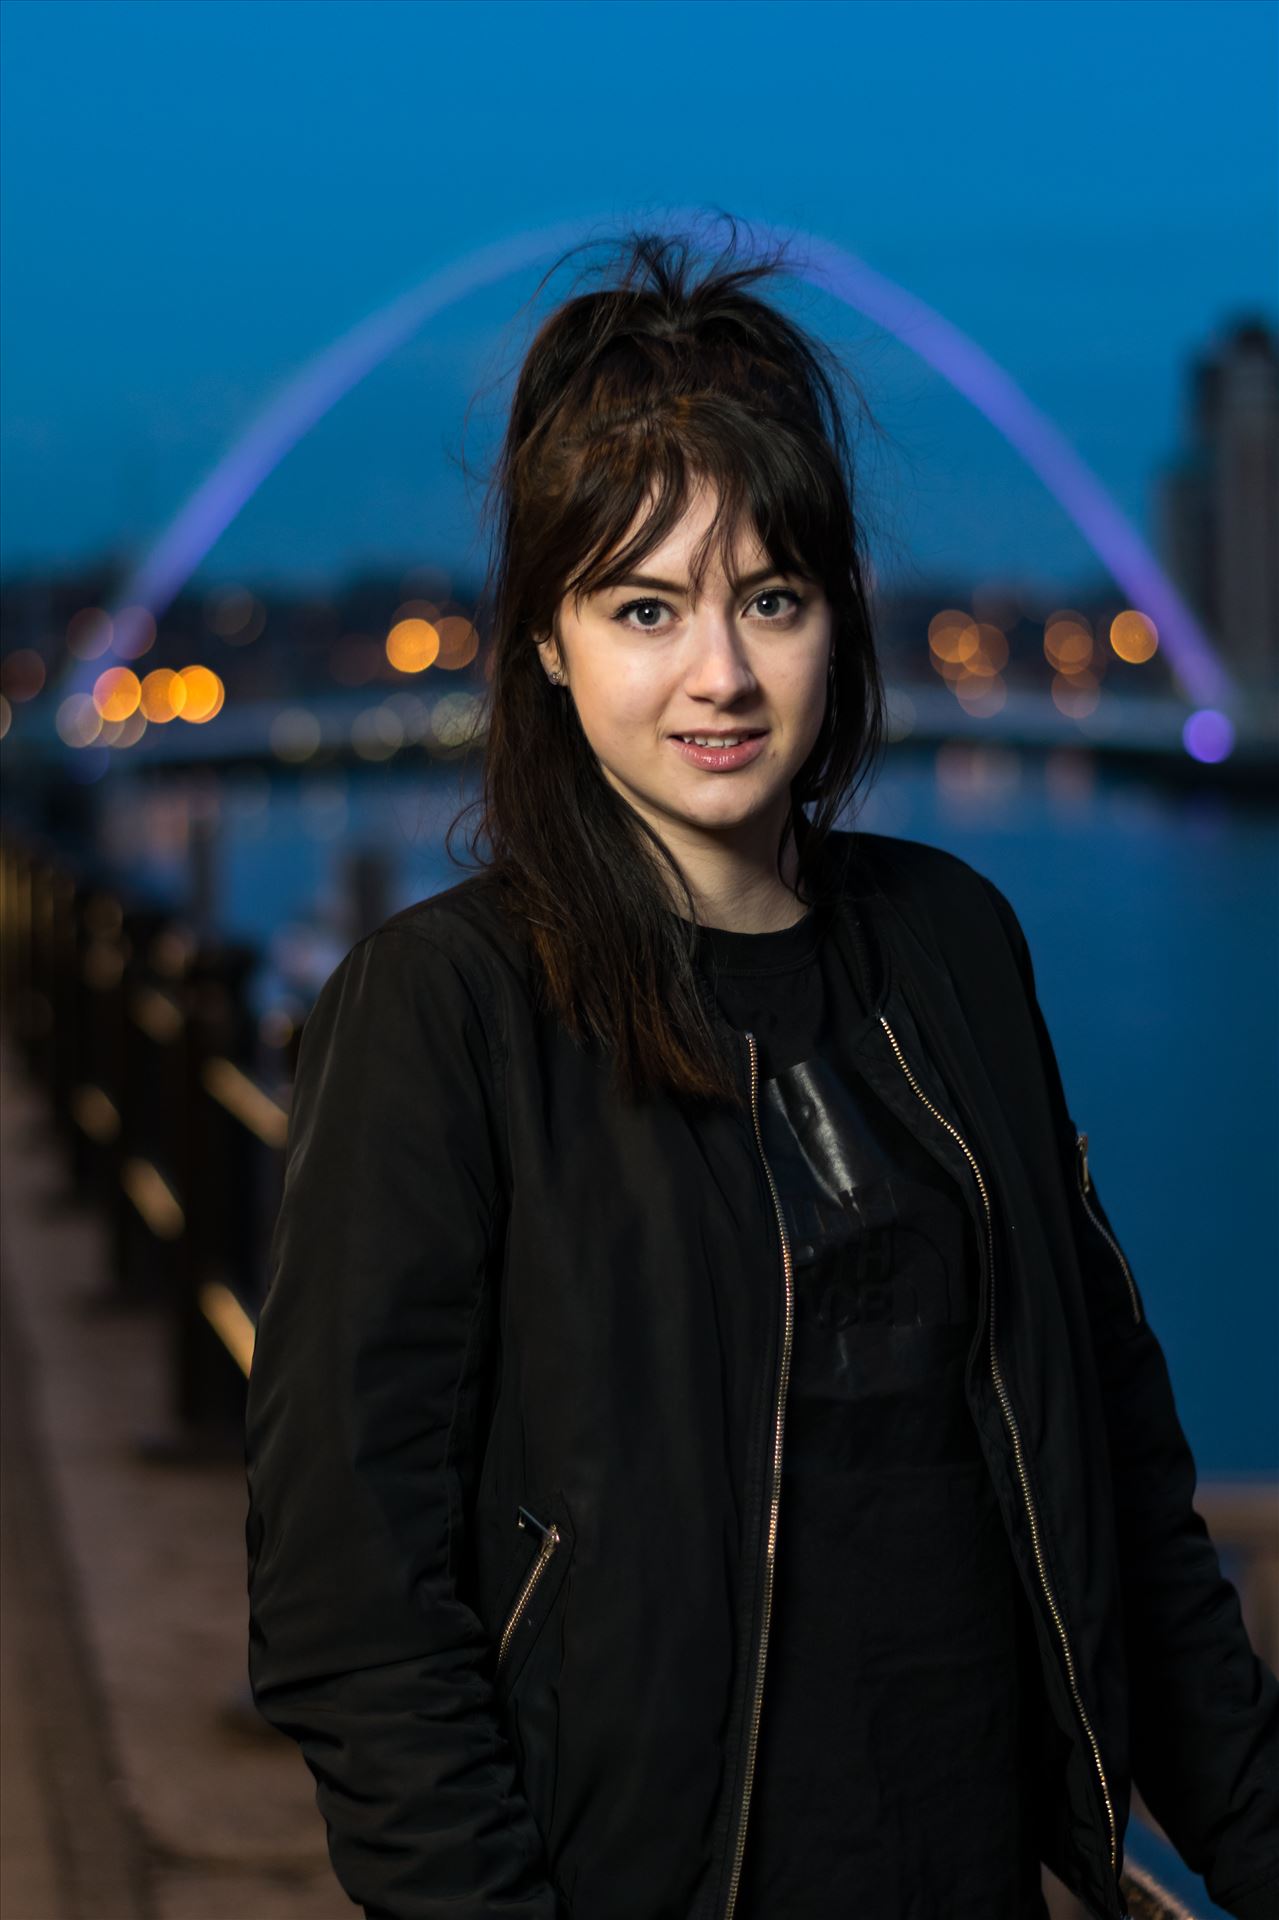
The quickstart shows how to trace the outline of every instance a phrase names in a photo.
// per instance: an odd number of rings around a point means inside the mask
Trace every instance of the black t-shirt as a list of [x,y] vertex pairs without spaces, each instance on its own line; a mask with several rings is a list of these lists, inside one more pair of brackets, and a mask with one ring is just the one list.
[[1045,1915],[1029,1785],[1041,1680],[1029,1614],[964,1392],[963,1371],[978,1312],[978,1252],[972,1218],[956,1186],[934,1157],[860,1077],[849,1085],[823,1058],[831,1021],[848,1032],[877,1022],[842,968],[825,965],[830,908],[822,901],[793,926],[765,934],[698,928],[698,960],[728,1021],[760,1041],[760,1125],[793,1256],[794,1315],[771,1624],[757,1758],[735,1920],[1040,1920]]

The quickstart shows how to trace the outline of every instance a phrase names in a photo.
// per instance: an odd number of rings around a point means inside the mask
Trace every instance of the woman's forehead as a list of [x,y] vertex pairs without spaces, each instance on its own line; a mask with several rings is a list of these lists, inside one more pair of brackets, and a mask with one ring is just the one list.
[[715,515],[700,503],[689,507],[664,534],[647,544],[643,533],[655,516],[650,508],[635,520],[622,537],[594,562],[580,592],[585,597],[642,575],[646,584],[674,591],[704,591],[725,582],[736,589],[754,574],[779,570],[749,516],[743,510],[732,525],[722,524],[709,541]]

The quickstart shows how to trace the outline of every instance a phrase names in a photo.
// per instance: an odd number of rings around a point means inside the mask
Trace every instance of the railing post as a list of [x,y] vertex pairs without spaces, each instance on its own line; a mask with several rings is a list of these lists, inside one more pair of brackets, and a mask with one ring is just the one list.
[[167,1305],[179,1276],[186,1222],[182,1177],[187,1115],[185,1097],[187,1018],[182,986],[191,946],[167,915],[139,908],[124,913],[125,962],[121,984],[120,1118],[113,1242],[114,1303],[121,1305]]
[[249,1000],[250,979],[258,957],[248,949],[226,947],[197,954],[186,983],[185,1138],[182,1186],[185,1221],[180,1268],[171,1306],[170,1428],[147,1443],[150,1459],[239,1458],[242,1451],[244,1406],[262,1268],[279,1195],[287,1120],[286,1108],[252,1077],[254,1025]]

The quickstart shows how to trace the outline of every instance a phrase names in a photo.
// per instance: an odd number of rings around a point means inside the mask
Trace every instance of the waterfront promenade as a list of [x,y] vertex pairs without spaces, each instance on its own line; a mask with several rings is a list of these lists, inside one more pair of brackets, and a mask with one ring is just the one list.
[[107,1245],[99,1217],[68,1195],[62,1163],[49,1142],[45,1107],[8,1056],[0,1063],[0,1176],[4,1198],[0,1269],[3,1304],[3,1833],[0,1842],[0,1908],[5,1920],[339,1920],[353,1911],[329,1867],[311,1779],[297,1750],[254,1715],[247,1697],[243,1466],[233,1459],[183,1465],[148,1462],[142,1445],[161,1423],[168,1390],[165,1316],[94,1305],[107,1295]]

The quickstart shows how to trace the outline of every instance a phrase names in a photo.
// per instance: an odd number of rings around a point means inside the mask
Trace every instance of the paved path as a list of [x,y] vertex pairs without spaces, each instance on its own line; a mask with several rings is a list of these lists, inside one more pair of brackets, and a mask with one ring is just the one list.
[[4,1920],[348,1920],[354,1910],[331,1873],[312,1780],[297,1749],[245,1711],[246,1620],[243,1465],[157,1466],[143,1462],[136,1442],[166,1424],[166,1325],[156,1311],[104,1311],[105,1237],[97,1217],[71,1203],[37,1096],[17,1078],[11,1059],[0,1065],[0,1297],[3,1303],[3,1768],[0,1907]]
[[5,1268],[0,1267],[0,1677],[0,1909],[9,1920],[53,1920],[151,1920],[139,1834],[130,1813],[86,1642],[41,1434],[33,1420],[30,1349],[11,1309]]

